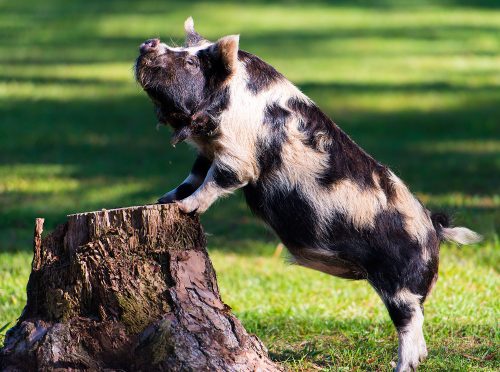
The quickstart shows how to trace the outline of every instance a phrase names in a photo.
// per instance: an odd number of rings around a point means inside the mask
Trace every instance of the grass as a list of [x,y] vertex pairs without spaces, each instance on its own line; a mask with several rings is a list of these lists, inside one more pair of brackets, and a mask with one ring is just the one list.
[[[483,1],[470,5],[460,1],[367,2],[259,2],[158,2],[33,0],[0,3],[0,335],[14,324],[24,305],[26,283],[30,271],[33,219],[46,216],[46,231],[64,220],[65,213],[148,203],[183,180],[195,155],[187,146],[170,147],[168,129],[156,130],[152,107],[133,79],[132,66],[140,42],[155,35],[182,43],[182,21],[192,14],[200,32],[211,39],[230,33],[241,33],[241,47],[266,59],[298,85],[344,128],[363,148],[393,168],[431,209],[452,211],[457,224],[470,227],[485,235],[484,243],[469,247],[442,246],[440,279],[427,303],[425,331],[431,353],[422,370],[499,370],[499,320],[500,132],[500,3]],[[396,335],[380,300],[365,282],[349,282],[286,264],[284,257],[273,257],[278,240],[247,211],[240,193],[213,206],[203,218],[223,297],[250,331],[256,333],[269,348],[272,358],[295,370],[389,370],[397,351]]]

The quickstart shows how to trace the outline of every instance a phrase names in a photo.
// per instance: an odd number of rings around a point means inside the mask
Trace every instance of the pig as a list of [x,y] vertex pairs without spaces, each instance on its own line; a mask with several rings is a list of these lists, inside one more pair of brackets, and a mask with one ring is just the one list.
[[209,41],[195,31],[192,17],[185,21],[186,42],[183,47],[171,47],[154,38],[142,43],[135,67],[136,78],[154,104],[158,120],[173,127],[172,143],[187,141],[196,148],[198,154],[190,173],[178,187],[162,196],[158,203],[176,203],[184,213],[203,213],[218,199],[241,188],[252,212],[270,226],[290,252],[293,261],[297,264],[342,278],[368,281],[382,299],[399,335],[397,372],[414,370],[428,356],[423,331],[423,305],[438,277],[439,247],[444,240],[465,244],[477,243],[482,237],[465,227],[451,227],[449,217],[441,213],[431,213],[410,191],[398,176],[363,150],[304,94],[273,67],[254,55],[239,49],[239,35],[224,36],[215,42]]

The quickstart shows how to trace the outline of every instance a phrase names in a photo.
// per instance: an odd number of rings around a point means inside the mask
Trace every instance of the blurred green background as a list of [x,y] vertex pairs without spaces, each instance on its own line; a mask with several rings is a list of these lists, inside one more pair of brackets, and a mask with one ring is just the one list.
[[[241,48],[258,55],[276,67],[322,107],[354,140],[379,160],[389,165],[431,209],[451,211],[457,224],[472,228],[485,235],[484,243],[469,247],[442,246],[440,279],[427,303],[425,331],[431,355],[422,370],[496,370],[500,368],[498,352],[500,303],[499,299],[500,153],[500,1],[485,1],[270,1],[210,2],[126,1],[0,0],[0,338],[19,316],[25,301],[25,287],[30,270],[33,218],[46,217],[46,232],[62,221],[67,213],[150,203],[184,179],[194,158],[193,150],[184,145],[171,148],[168,128],[155,129],[156,119],[150,102],[135,82],[132,69],[141,41],[156,36],[168,43],[183,44],[183,19],[192,14],[198,31],[212,41],[225,34],[241,33]],[[274,359],[294,370],[388,370],[397,353],[397,337],[381,301],[365,282],[350,282],[287,264],[285,254],[274,255],[278,239],[248,212],[240,192],[214,205],[202,218],[209,236],[209,247],[224,298],[250,331],[262,338]]]

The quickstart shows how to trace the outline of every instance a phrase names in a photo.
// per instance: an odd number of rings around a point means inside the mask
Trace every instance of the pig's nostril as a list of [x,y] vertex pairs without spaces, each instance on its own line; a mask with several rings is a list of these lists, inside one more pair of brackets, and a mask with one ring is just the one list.
[[160,40],[157,38],[153,39],[150,39],[141,44],[140,48],[140,52],[143,53],[147,53],[152,51],[156,49],[160,44]]
[[150,46],[154,48],[155,47],[158,45],[159,45],[160,41],[158,38],[154,38],[156,39],[151,39],[146,42],[150,45]]

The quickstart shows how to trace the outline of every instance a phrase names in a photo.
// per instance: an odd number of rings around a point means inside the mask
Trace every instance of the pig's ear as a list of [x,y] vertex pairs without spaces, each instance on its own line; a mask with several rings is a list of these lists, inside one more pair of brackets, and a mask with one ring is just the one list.
[[230,35],[222,38],[217,41],[212,47],[214,52],[224,65],[228,71],[233,71],[236,67],[238,57],[239,43],[239,35]]
[[202,36],[195,31],[194,26],[194,22],[192,17],[188,17],[185,21],[184,23],[185,35],[186,33],[185,40],[185,46],[187,47],[191,47],[195,46],[200,45],[206,41]]

